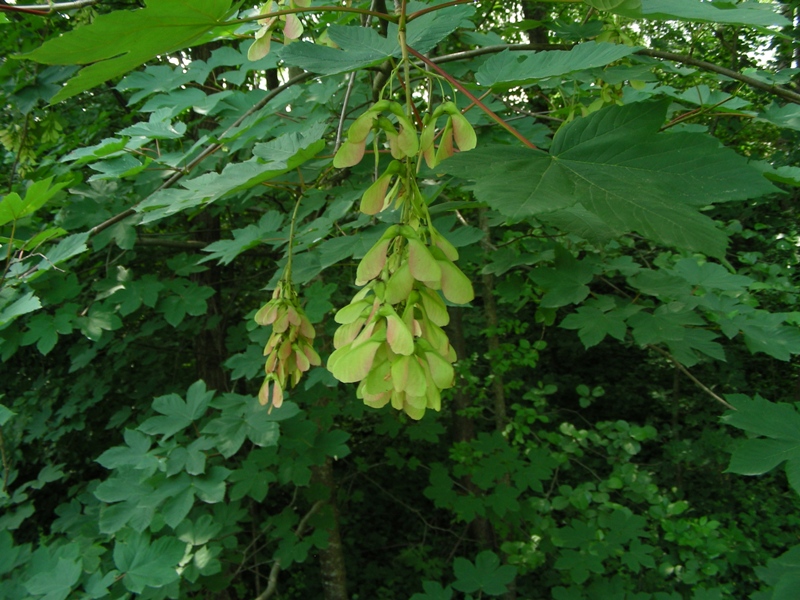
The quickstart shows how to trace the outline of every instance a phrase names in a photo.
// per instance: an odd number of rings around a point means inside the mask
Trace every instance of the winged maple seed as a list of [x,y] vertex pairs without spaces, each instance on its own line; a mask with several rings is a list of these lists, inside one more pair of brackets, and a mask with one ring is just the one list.
[[[366,143],[370,133],[374,129],[384,133],[388,142],[393,158],[398,159],[415,157],[419,150],[419,143],[415,127],[405,114],[399,103],[382,100],[377,102],[355,120],[348,130],[347,138],[337,152],[333,160],[334,167],[341,168],[354,166],[362,160],[366,150]],[[382,114],[387,111],[396,118],[399,130],[391,120]]]
[[[304,31],[302,23],[296,14],[288,14],[270,17],[266,16],[283,8],[279,6],[273,11],[273,0],[268,0],[261,8],[258,14],[266,17],[257,21],[261,27],[255,34],[255,38],[247,53],[248,59],[252,61],[260,60],[269,54],[271,43],[271,36],[279,21],[284,21],[283,31],[284,43],[286,44],[301,37]],[[306,8],[310,6],[310,0],[290,0],[284,8]]]
[[279,408],[283,401],[284,391],[298,383],[303,373],[309,370],[311,366],[321,365],[321,359],[313,347],[315,331],[313,326],[298,303],[296,295],[290,283],[281,280],[276,288],[271,299],[256,314],[254,318],[259,325],[272,325],[272,333],[264,349],[266,377],[259,392],[259,400],[262,405]]

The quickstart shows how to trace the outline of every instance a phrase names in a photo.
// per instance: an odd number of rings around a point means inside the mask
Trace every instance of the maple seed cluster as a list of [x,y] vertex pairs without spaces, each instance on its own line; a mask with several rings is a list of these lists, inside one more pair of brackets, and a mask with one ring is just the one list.
[[[356,120],[349,129],[347,139],[335,156],[334,165],[338,167],[354,166],[363,158],[367,139],[372,130],[385,136],[394,160],[361,198],[361,211],[367,214],[378,214],[393,203],[402,210],[402,223],[390,226],[358,264],[355,284],[364,286],[348,305],[338,311],[334,319],[340,324],[334,336],[334,350],[326,366],[338,380],[347,383],[358,383],[357,396],[369,406],[379,408],[389,403],[415,420],[422,418],[426,409],[441,410],[441,390],[453,387],[456,355],[443,328],[450,321],[446,306],[439,292],[451,303],[464,304],[475,298],[471,282],[454,263],[459,253],[432,224],[425,200],[418,187],[410,159],[433,149],[434,135],[423,132],[422,146],[413,126],[397,103],[384,100],[375,104]],[[438,116],[455,111],[458,116],[450,115],[440,145],[449,143],[449,149],[431,155],[442,160],[453,153],[453,138],[461,151],[474,148],[475,132],[453,103],[436,110],[427,121],[431,132]],[[396,117],[397,126],[381,115],[385,111]]]
[[295,292],[290,283],[282,280],[273,292],[272,299],[261,308],[255,316],[255,321],[260,325],[272,325],[272,333],[264,349],[266,377],[259,392],[259,402],[263,405],[278,408],[282,405],[284,390],[297,384],[303,373],[309,370],[311,366],[321,365],[320,357],[312,346],[316,331],[300,306]]

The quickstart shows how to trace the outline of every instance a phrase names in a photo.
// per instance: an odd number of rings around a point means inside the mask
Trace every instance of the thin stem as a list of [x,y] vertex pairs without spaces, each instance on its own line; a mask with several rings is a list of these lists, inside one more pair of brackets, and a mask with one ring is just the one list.
[[11,260],[13,252],[13,248],[15,236],[16,224],[16,219],[12,221],[12,228],[9,240],[7,241],[8,248],[5,265],[2,274],[0,274],[0,289],[1,289],[11,265]]
[[356,71],[350,73],[348,83],[346,88],[339,120],[337,127],[335,143],[333,153],[335,155],[341,145],[343,135],[345,118],[346,118],[349,101],[354,86]]
[[10,475],[10,466],[8,462],[6,453],[5,448],[4,440],[2,432],[2,428],[0,426],[0,460],[2,461],[3,473],[3,482],[2,491],[7,494],[8,490],[8,482]]
[[401,11],[399,16],[398,35],[399,44],[401,48],[404,73],[404,84],[406,100],[406,109],[409,120],[413,120],[412,99],[410,84],[410,69],[409,48],[406,42],[406,28],[407,24],[406,11],[406,0],[402,0]]
[[696,386],[722,405],[731,410],[735,410],[737,409],[722,398],[705,385],[698,379],[668,351],[653,345],[648,344],[647,347],[656,351],[668,358],[675,366],[679,370],[691,380]]
[[[347,113],[347,109],[354,85],[355,81],[356,71],[353,71],[349,76],[348,83],[346,89],[339,121],[337,128],[334,150],[334,154],[337,152],[342,142],[344,127],[344,123]],[[370,19],[370,15],[364,15],[362,18],[362,27],[365,27],[369,25]],[[370,7],[370,11],[374,10],[375,6],[376,0],[372,0]]]
[[14,11],[42,15],[49,15],[56,12],[62,12],[79,9],[97,4],[102,0],[75,0],[77,1],[58,3],[49,3],[46,5],[32,5],[24,6],[16,5],[12,6],[8,5],[0,5],[0,10]]
[[[736,97],[735,94],[738,93],[742,86],[739,86],[736,92],[728,97],[708,107],[700,106],[674,118],[659,130],[663,131],[693,117],[709,113],[716,108]],[[702,97],[698,100],[702,103]],[[736,115],[743,117],[748,115]],[[721,115],[713,115],[717,117]]]
[[468,90],[463,85],[432,61],[412,48],[408,47],[409,52],[433,69],[447,80],[452,85],[471,100],[477,106],[487,114],[491,118],[529,148],[535,150],[538,148],[513,127],[491,110],[484,103]]
[[298,211],[302,200],[302,193],[298,195],[291,219],[290,230],[288,242],[288,251],[287,262],[282,279],[291,285],[291,277],[293,254],[293,246],[296,223]]
[[19,165],[23,149],[27,139],[29,125],[31,113],[28,113],[25,118],[19,140],[19,150],[15,153],[14,160],[11,167],[9,178],[8,193],[11,193],[13,189],[13,184],[17,169]]

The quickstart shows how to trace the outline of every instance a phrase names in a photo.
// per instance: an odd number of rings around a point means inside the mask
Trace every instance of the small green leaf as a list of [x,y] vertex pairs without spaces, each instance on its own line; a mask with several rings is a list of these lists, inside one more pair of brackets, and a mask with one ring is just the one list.
[[418,593],[413,595],[410,600],[451,600],[453,594],[450,586],[443,588],[440,583],[431,581],[425,581],[423,584],[424,593]]
[[490,551],[483,551],[477,557],[474,564],[463,558],[456,558],[454,562],[454,571],[457,579],[452,588],[470,594],[479,590],[489,595],[497,596],[507,592],[507,585],[515,578],[517,571],[515,567],[508,565],[500,566],[500,560],[496,554]]
[[630,8],[626,4],[615,8],[616,13],[633,18],[643,18],[665,20],[673,20],[677,19],[692,22],[703,22],[733,24],[748,27],[784,27],[790,25],[787,19],[777,12],[772,4],[761,4],[757,2],[746,2],[734,4],[723,2],[703,2],[695,0],[641,0],[641,8]]
[[0,427],[4,426],[12,417],[16,415],[15,413],[2,404],[0,404]]
[[582,342],[587,349],[599,344],[608,334],[623,342],[627,329],[625,322],[626,313],[616,310],[604,312],[592,306],[580,306],[576,312],[569,315],[561,322],[560,326],[566,329],[578,330],[578,334]]
[[73,587],[78,581],[82,572],[81,561],[68,560],[60,556],[53,569],[46,572],[37,573],[23,584],[30,594],[43,596],[42,600],[64,600],[70,595]]
[[35,296],[33,292],[26,292],[28,293],[12,296],[13,300],[7,300],[0,296],[0,303],[4,300],[7,302],[0,311],[0,327],[2,327],[16,318],[20,316],[34,311],[41,308],[41,303],[38,297]]
[[34,183],[27,190],[24,199],[21,199],[19,195],[13,192],[0,199],[0,226],[25,217],[30,215],[40,208],[60,190],[66,186],[69,182],[62,182],[51,187],[52,177]]
[[529,84],[541,79],[565,75],[572,72],[605,66],[637,51],[637,47],[608,43],[585,42],[577,45],[568,51],[516,52],[505,51],[490,58],[480,67],[476,74],[476,79],[480,85],[503,89]]

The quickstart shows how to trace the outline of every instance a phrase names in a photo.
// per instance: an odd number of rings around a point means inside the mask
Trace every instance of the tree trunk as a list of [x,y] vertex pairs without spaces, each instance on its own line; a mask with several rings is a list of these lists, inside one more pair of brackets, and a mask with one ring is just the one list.
[[[475,424],[473,420],[459,413],[471,405],[470,395],[465,388],[462,381],[457,381],[454,391],[453,402],[453,439],[454,443],[471,441],[475,436]],[[464,359],[469,354],[463,330],[463,308],[455,307],[450,310],[451,314],[451,320],[448,329],[448,335],[459,359]],[[470,534],[474,538],[481,549],[490,549],[493,545],[492,529],[488,520],[482,517],[476,517],[469,525]],[[479,496],[483,493],[472,481],[470,476],[461,477],[460,483],[473,495]]]
[[320,550],[319,555],[321,578],[324,591],[324,600],[347,600],[346,571],[343,548],[340,535],[339,524],[339,514],[336,499],[336,485],[331,458],[327,457],[323,464],[313,469],[312,481],[322,485],[329,491],[329,498],[327,503],[332,513],[332,525],[329,531],[328,547]]

